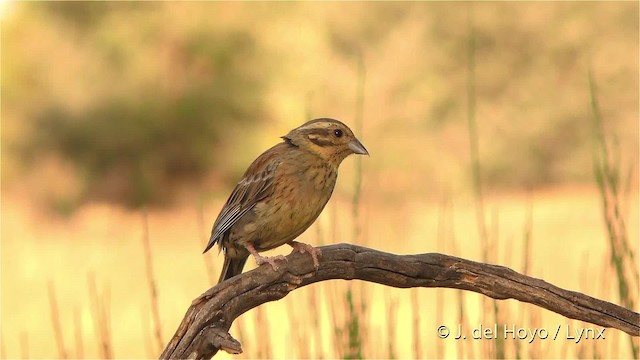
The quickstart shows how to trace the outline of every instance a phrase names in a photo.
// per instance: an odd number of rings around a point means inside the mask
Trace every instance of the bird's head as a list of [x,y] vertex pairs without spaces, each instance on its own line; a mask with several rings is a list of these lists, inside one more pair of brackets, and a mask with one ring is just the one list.
[[322,118],[309,121],[302,125],[292,130],[286,135],[281,138],[293,145],[314,153],[337,166],[350,154],[370,155],[366,149],[355,136],[350,128],[343,123],[337,120],[328,118]]

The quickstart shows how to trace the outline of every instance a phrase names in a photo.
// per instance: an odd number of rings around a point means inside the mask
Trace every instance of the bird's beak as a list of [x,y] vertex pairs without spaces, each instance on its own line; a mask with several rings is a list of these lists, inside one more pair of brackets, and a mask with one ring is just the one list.
[[369,156],[369,154],[367,150],[358,139],[354,138],[351,142],[348,143],[348,146],[351,151],[356,154],[365,155]]

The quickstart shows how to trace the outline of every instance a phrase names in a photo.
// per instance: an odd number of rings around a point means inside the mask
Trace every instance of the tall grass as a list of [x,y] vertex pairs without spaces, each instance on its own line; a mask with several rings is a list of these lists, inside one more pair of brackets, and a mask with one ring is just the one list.
[[75,358],[81,359],[85,357],[84,354],[84,344],[82,326],[80,314],[81,314],[80,309],[76,306],[73,313],[74,330],[75,348]]
[[88,274],[88,282],[89,296],[91,304],[93,321],[97,338],[99,354],[102,359],[109,359],[113,358],[113,347],[110,329],[110,311],[109,290],[107,286],[100,292],[97,285],[95,273],[92,272]]
[[[490,245],[486,222],[484,199],[479,151],[479,146],[476,116],[476,33],[473,17],[473,4],[469,4],[468,24],[467,65],[467,71],[468,75],[467,82],[467,120],[469,139],[469,147],[472,181],[476,213],[476,218],[481,245],[482,261],[486,263],[490,261],[489,256],[489,251]],[[499,321],[499,306],[496,300],[483,297],[482,302],[483,309],[487,309],[487,302],[491,300],[494,319],[497,324]],[[504,341],[500,339],[500,336],[496,336],[495,347],[495,351],[492,357],[497,358],[504,358]],[[491,342],[483,342],[486,352],[488,353]],[[486,316],[483,320],[486,324]],[[483,310],[483,317],[485,313]]]
[[475,73],[476,69],[476,31],[473,22],[473,7],[469,4],[469,32],[467,58],[467,71],[468,75],[467,82],[467,119],[469,142],[469,150],[471,162],[471,169],[473,192],[475,197],[475,201],[477,224],[480,237],[482,252],[482,259],[485,263],[488,259],[488,236],[486,226],[484,200],[482,185],[478,138],[476,116],[476,77]]
[[[321,298],[319,288],[320,287],[314,286],[310,288],[308,313],[311,315],[310,338],[312,338],[314,346],[313,353],[313,358],[320,359],[324,358],[322,342],[322,331],[321,331],[319,314],[320,308],[319,298]],[[307,343],[311,343],[310,341]]]
[[50,307],[50,311],[54,335],[58,349],[58,355],[60,359],[67,359],[67,353],[65,349],[62,328],[60,321],[60,314],[54,286],[53,282],[49,280],[48,287],[48,295]]
[[361,334],[360,329],[361,320],[355,306],[353,296],[352,289],[350,288],[346,291],[345,297],[348,307],[348,320],[347,324],[348,344],[348,351],[345,355],[345,359],[363,359]]
[[[299,307],[291,306],[289,311],[286,314],[289,322],[290,332],[290,337],[298,344],[306,344],[307,346],[302,345],[296,348],[290,349],[292,354],[286,354],[287,357],[291,356],[292,357],[305,359],[310,358],[310,350],[311,340],[310,331],[313,331],[313,325],[308,323],[303,323],[300,321],[301,315],[300,313],[308,312],[312,312],[317,309],[313,307],[306,309]],[[289,301],[293,301],[295,299],[289,299]],[[299,309],[303,311],[296,311]]]
[[[324,357],[322,342],[323,338],[322,335],[319,312],[321,308],[319,298],[321,297],[320,286],[311,286],[309,289],[309,294],[308,298],[309,304],[308,312],[311,316],[311,330],[314,341],[315,348],[314,351],[315,353],[313,357],[317,359],[320,359]],[[317,243],[320,244],[324,244],[323,235],[321,227],[319,223],[315,223]]]
[[387,323],[388,345],[388,352],[386,356],[389,359],[396,359],[397,357],[396,331],[397,327],[398,299],[388,296],[387,317]]
[[[317,289],[315,299],[303,299],[296,303],[310,309],[323,309],[318,313],[326,346],[320,351],[316,350],[322,340],[313,343],[312,337],[316,336],[321,340],[322,334],[315,335],[311,332],[316,311],[303,311],[300,307],[291,313],[275,312],[266,305],[260,323],[268,321],[283,321],[286,316],[295,316],[295,326],[308,336],[303,342],[294,341],[294,336],[285,346],[286,355],[282,355],[282,338],[267,332],[271,338],[265,338],[261,332],[254,331],[255,310],[237,319],[231,332],[245,347],[244,358],[257,358],[269,353],[259,348],[266,342],[272,347],[271,356],[302,357],[305,352],[310,358],[344,358],[349,354],[349,340],[360,339],[360,348],[363,358],[384,358],[392,354],[400,358],[417,357],[415,348],[419,348],[423,357],[457,357],[461,358],[492,357],[493,353],[483,349],[481,342],[469,342],[434,339],[432,324],[435,318],[437,323],[450,322],[460,323],[466,329],[477,325],[480,317],[476,308],[481,296],[462,291],[446,289],[414,289],[408,290],[384,289],[391,297],[375,296],[364,299],[371,304],[371,316],[362,317],[357,310],[361,294],[352,287],[350,310],[345,290],[356,282],[329,281],[303,288],[283,301],[296,299],[300,300],[299,296],[313,294],[308,290]],[[90,290],[91,318],[87,319],[89,327],[96,326],[95,330],[86,327],[83,342],[85,357],[105,358],[104,353],[127,358],[136,351],[142,357],[153,357],[155,353],[155,339],[153,333],[153,321],[149,307],[149,290],[144,287],[123,302],[117,300],[124,294],[113,285],[113,304],[134,305],[136,310],[132,318],[122,323],[122,305],[114,306],[113,335],[113,339],[108,331],[109,318],[107,309],[110,303],[103,276],[92,275]],[[506,341],[505,357],[516,357],[512,346],[521,345],[520,358],[560,357],[562,352],[563,356],[574,357],[580,351],[586,356],[597,355],[605,357],[630,356],[625,334],[607,330],[607,342],[598,342],[596,354],[591,343],[586,343],[586,350],[579,350],[577,345],[561,342],[535,342],[529,343]],[[440,211],[439,221],[420,229],[430,229],[424,233],[438,233],[438,251],[464,256],[467,243],[459,240],[474,235],[476,228],[467,229],[460,224],[468,220],[460,212],[473,215],[473,207],[456,209],[457,216],[453,216],[453,201],[443,202],[440,209],[431,206],[425,217]],[[54,334],[50,325],[45,328],[50,342],[43,346],[35,327],[18,327],[18,331],[10,333],[7,341],[7,329],[12,330],[13,326],[4,323],[3,343],[10,358],[21,356],[19,342],[20,330],[29,332],[30,348],[26,350],[31,357],[42,357],[42,347],[47,357],[58,357]],[[615,269],[608,264],[609,258],[601,259],[595,254],[597,260],[601,261],[589,267],[591,273],[597,271],[596,279],[587,280],[588,288],[580,289],[598,296],[608,296],[604,289],[609,289],[610,279],[615,278]],[[526,312],[521,326],[536,328],[550,325],[547,311],[520,304],[513,304],[517,310],[507,311],[510,302],[500,303],[501,317],[510,320],[523,308]],[[176,325],[181,321],[187,302],[201,290],[195,285],[186,298],[179,296],[167,316],[172,316],[170,321]],[[81,327],[70,322],[60,321],[65,335],[67,356],[79,357],[80,351],[75,351],[71,343],[73,326]],[[62,283],[56,283],[56,297],[61,312],[60,319],[66,320],[66,308],[73,305],[65,301]],[[196,271],[202,271],[202,267],[188,242],[183,254],[191,263]],[[172,294],[171,287],[175,281],[163,282],[160,269],[155,267],[161,293]],[[549,274],[540,273],[549,262],[529,261],[528,268],[545,279]],[[344,214],[350,214],[350,199],[339,199],[338,216],[344,221]],[[134,348],[124,345],[122,335],[126,327],[133,328],[129,336],[135,336]],[[183,210],[184,218],[176,223],[193,223],[194,206],[187,206]],[[549,229],[536,226],[533,230],[515,229],[516,238],[521,234],[546,233]],[[178,248],[168,249],[159,248],[153,252],[155,264],[161,264],[162,251],[173,253]],[[390,304],[389,299],[397,299],[397,313],[391,314],[380,303]],[[536,201],[535,224],[552,214],[543,212],[545,207],[541,205],[539,214]],[[134,214],[129,222],[134,229],[139,224],[139,214]],[[237,327],[243,322],[250,326],[245,334],[239,334]],[[411,326],[421,331],[420,337],[411,341]],[[509,219],[516,223],[521,221],[522,214],[509,214]],[[539,249],[540,242],[531,236],[530,242],[532,249]],[[363,336],[361,330],[364,326],[372,329],[370,338]],[[324,234],[330,234],[330,222],[322,223]],[[175,329],[173,324],[163,333],[166,339]],[[533,250],[528,256],[534,259],[542,255]],[[345,224],[337,231],[351,230],[351,224]],[[144,283],[144,267],[140,265],[140,277]],[[102,343],[113,349],[116,353],[102,349]],[[422,245],[412,244],[414,251],[419,252]],[[49,306],[38,310],[48,316]],[[206,276],[202,272],[199,283],[206,283]],[[435,306],[435,316],[429,315],[431,305]],[[340,334],[332,335],[330,330],[340,328]],[[149,216],[150,226],[154,228],[154,216]],[[93,339],[95,333],[100,347],[96,348]],[[507,213],[502,213],[501,223],[506,222]],[[603,226],[590,224],[596,232]],[[419,315],[413,318],[406,315],[420,311]],[[528,229],[533,221],[527,220],[524,228]],[[267,330],[275,331],[276,326],[266,326]],[[134,243],[132,249],[138,249],[140,245]],[[529,212],[525,217],[531,219],[533,215]],[[593,242],[603,241],[594,236]],[[135,327],[142,321],[140,331]],[[375,216],[383,216],[384,212],[378,212]],[[46,295],[43,303],[48,306]],[[362,205],[367,206],[369,202],[363,201]],[[327,318],[322,318],[325,310]],[[573,323],[563,319],[563,323]],[[409,299],[415,293],[414,300]],[[394,319],[388,323],[385,319]],[[118,277],[124,273],[120,270]],[[119,270],[113,267],[114,273]],[[348,333],[351,329],[351,339]],[[423,214],[418,212],[417,217]]]
[[[437,228],[438,250],[443,252],[450,251],[454,254],[459,254],[460,250],[457,244],[454,221],[454,211],[452,202],[449,198],[445,198],[440,204],[438,210],[438,223]],[[455,290],[455,303],[450,306],[456,306],[457,320],[457,324],[466,329],[471,328],[465,310],[465,292],[461,290]],[[446,310],[446,306],[443,300],[444,290],[436,287],[436,325],[444,325],[443,314]],[[455,341],[456,351],[455,358],[474,358],[474,354],[473,347],[466,344],[462,341]],[[438,341],[436,348],[436,358],[444,358],[443,341]]]
[[[533,218],[533,206],[531,197],[531,193],[528,193],[526,203],[525,214],[522,238],[523,239],[522,260],[522,273],[526,275],[530,273],[531,253],[531,242]],[[520,359],[530,357],[526,355],[521,347],[521,342],[515,342],[515,358]],[[519,312],[518,320],[520,324],[524,324],[525,322],[527,310]],[[529,319],[530,323],[531,319]]]
[[272,357],[272,351],[270,331],[270,327],[269,325],[270,321],[266,314],[264,307],[260,306],[255,308],[256,320],[256,334],[258,337],[258,342],[257,346],[258,350],[258,358],[267,359]]
[[[449,241],[447,224],[449,223],[448,211],[449,205],[449,198],[445,197],[440,203],[438,209],[437,238],[437,243],[436,248],[438,252],[446,253],[447,249],[446,245]],[[439,326],[443,324],[444,302],[444,293],[443,289],[437,288],[435,290],[436,321],[436,325]],[[443,358],[444,349],[444,345],[442,341],[438,341],[436,344],[436,358]]]
[[156,348],[157,354],[160,354],[165,345],[162,334],[162,327],[159,310],[157,286],[153,269],[153,260],[149,234],[148,213],[145,208],[142,212],[143,228],[142,243],[143,241],[144,256],[147,281],[150,293],[150,304],[154,327],[154,334],[156,342]]
[[[363,359],[363,342],[367,332],[365,325],[361,320],[366,318],[367,302],[366,290],[368,285],[363,282],[357,284],[359,291],[358,303],[356,307],[354,298],[353,287],[351,283],[345,295],[349,311],[349,316],[347,325],[348,343],[348,351],[345,358],[358,359]],[[363,124],[365,92],[366,72],[364,56],[360,49],[356,55],[356,67],[357,71],[355,115],[354,119],[355,127],[355,132],[362,142],[364,138],[363,133]],[[359,243],[362,235],[361,227],[360,210],[362,179],[362,157],[356,156],[353,197],[352,198],[352,239],[353,243]]]
[[335,293],[335,287],[328,283],[327,287],[329,291],[329,295],[326,299],[329,305],[329,311],[331,318],[332,332],[332,342],[333,348],[336,353],[336,358],[344,358],[346,351],[346,345],[345,347],[342,340],[344,335],[343,327],[339,325],[338,314],[338,301],[343,304],[348,305],[347,301],[342,301],[335,296],[331,296]]
[[[619,161],[619,154],[614,154],[610,152],[598,99],[597,88],[593,72],[589,68],[588,77],[590,106],[592,114],[593,148],[593,155],[594,173],[601,200],[604,221],[607,229],[610,252],[610,262],[614,269],[617,277],[618,294],[622,305],[630,309],[635,309],[637,293],[629,289],[638,289],[639,279],[635,255],[629,244],[625,221],[621,211],[620,199],[621,195],[619,191],[621,173]],[[638,347],[631,336],[629,336],[631,349],[634,358],[638,358]]]
[[[413,347],[413,357],[417,359],[422,358],[422,338],[420,328],[420,319],[421,321],[420,312],[421,309],[419,303],[419,289],[413,287],[410,291],[412,313],[413,317],[412,326],[413,339],[412,337]],[[435,313],[438,313],[437,309]]]
[[[500,238],[499,227],[499,212],[497,207],[492,209],[491,226],[491,241],[486,243],[489,248],[486,252],[488,257],[487,262],[499,262],[498,248],[500,249],[499,242]],[[503,332],[504,328],[498,325],[494,343],[495,359],[505,359],[505,341]],[[506,308],[499,306],[498,300],[494,299],[490,299],[494,317],[495,324],[504,324],[508,316],[503,315]],[[490,346],[490,341],[485,343]],[[493,254],[490,258],[487,254]],[[504,248],[508,248],[506,245]]]

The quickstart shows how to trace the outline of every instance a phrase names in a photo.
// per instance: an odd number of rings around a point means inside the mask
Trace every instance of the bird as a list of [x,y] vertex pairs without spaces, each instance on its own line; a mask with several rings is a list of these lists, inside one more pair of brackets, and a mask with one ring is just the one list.
[[282,141],[259,155],[247,169],[222,208],[213,225],[209,241],[203,253],[205,253],[216,244],[224,251],[224,263],[218,284],[241,273],[250,254],[254,257],[257,265],[270,264],[274,271],[278,269],[277,260],[287,260],[284,256],[265,257],[259,253],[287,244],[293,248],[292,252],[310,253],[316,270],[319,266],[318,257],[322,252],[308,244],[295,241],[318,217],[331,197],[337,178],[339,165],[350,154],[369,155],[367,150],[350,128],[339,120],[328,118],[318,118],[306,122],[281,137]]

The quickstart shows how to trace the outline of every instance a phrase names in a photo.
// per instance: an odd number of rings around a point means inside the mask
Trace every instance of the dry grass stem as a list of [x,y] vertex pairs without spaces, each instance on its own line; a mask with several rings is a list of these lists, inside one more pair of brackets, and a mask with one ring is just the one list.
[[162,333],[159,306],[158,293],[153,268],[153,258],[151,248],[149,232],[148,213],[146,209],[142,211],[143,229],[142,239],[147,283],[150,291],[150,304],[154,327],[153,332],[156,342],[156,348],[159,354],[161,351],[164,344]]

